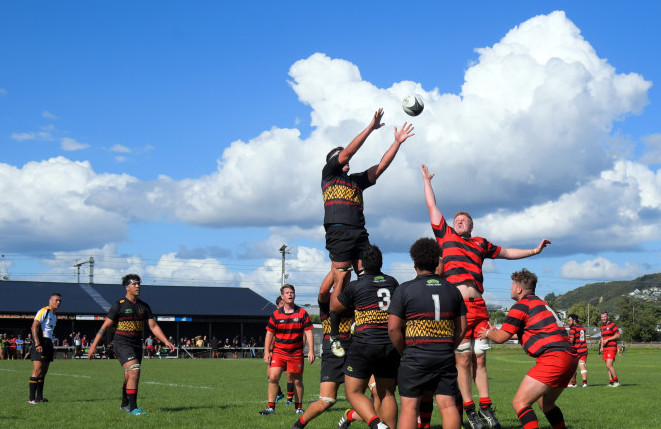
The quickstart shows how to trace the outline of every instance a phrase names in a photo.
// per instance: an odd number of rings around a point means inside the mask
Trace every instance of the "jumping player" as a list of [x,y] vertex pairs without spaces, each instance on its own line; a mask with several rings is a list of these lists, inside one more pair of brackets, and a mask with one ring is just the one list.
[[93,358],[98,344],[103,340],[108,329],[114,325],[116,329],[112,340],[114,352],[117,356],[124,370],[124,382],[122,386],[122,398],[120,409],[127,411],[133,415],[142,415],[147,413],[137,406],[137,396],[143,352],[143,331],[146,323],[153,334],[173,352],[176,348],[167,338],[155,320],[149,305],[138,298],[140,294],[141,278],[136,274],[128,274],[122,278],[122,284],[126,291],[125,297],[115,302],[111,307],[102,325],[89,348],[88,355],[89,360]]
[[55,313],[61,304],[61,295],[58,293],[53,293],[50,297],[48,306],[41,308],[36,314],[31,327],[31,331],[34,342],[31,346],[29,354],[33,363],[33,369],[29,381],[29,404],[45,403],[49,401],[43,395],[44,381],[50,365],[54,357],[54,351],[52,339],[57,320]]
[[[582,387],[587,387],[587,369],[586,365],[588,350],[586,339],[586,333],[585,329],[581,324],[576,314],[569,314],[568,321],[570,327],[569,332],[569,338],[576,349],[579,356],[579,366],[582,378]],[[576,387],[576,375],[575,373],[567,387]]]
[[508,313],[500,330],[491,325],[479,329],[478,336],[484,340],[489,339],[497,343],[504,343],[516,335],[525,352],[536,359],[536,365],[528,371],[513,399],[512,405],[524,429],[538,428],[539,424],[535,413],[531,406],[536,401],[553,429],[566,429],[563,415],[555,402],[577,370],[578,356],[567,335],[564,325],[550,308],[547,303],[535,295],[537,275],[525,269],[512,274],[511,298],[516,301]]
[[[361,255],[365,274],[357,280],[351,282],[345,287],[337,298],[331,295],[331,311],[342,314],[352,307],[355,311],[355,326],[351,347],[344,370],[345,376],[345,388],[347,399],[353,408],[372,429],[380,429],[395,428],[397,420],[397,404],[395,394],[399,354],[392,344],[388,335],[388,308],[393,293],[398,285],[396,279],[381,272],[382,262],[382,254],[377,246],[368,245]],[[372,402],[364,393],[368,386],[369,378],[374,375],[377,393],[378,415]]]
[[295,414],[303,414],[302,401],[304,390],[303,381],[304,359],[303,351],[305,338],[309,346],[308,361],[312,364],[315,360],[313,334],[313,325],[307,312],[295,304],[295,287],[289,284],[284,284],[280,289],[283,306],[276,309],[270,317],[266,327],[266,334],[264,348],[264,360],[269,366],[267,374],[269,379],[267,407],[259,412],[262,416],[275,414],[275,402],[279,387],[279,383],[283,370],[290,372],[293,380],[298,402],[295,403]]
[[410,253],[417,275],[415,279],[401,284],[395,291],[389,309],[388,331],[392,342],[401,355],[401,360],[398,375],[398,386],[401,404],[401,412],[398,425],[399,429],[417,429],[417,414],[422,398],[427,391],[431,391],[435,397],[442,419],[444,429],[458,429],[461,424],[460,415],[455,403],[455,397],[458,391],[457,380],[457,371],[454,351],[461,342],[466,328],[466,308],[460,293],[455,286],[435,274],[441,250],[436,241],[430,238],[421,238],[411,246]]
[[[331,271],[333,278],[332,296],[336,298],[350,279],[350,272],[353,267],[359,277],[361,275],[359,257],[360,253],[369,243],[363,210],[363,191],[374,184],[392,162],[403,142],[413,135],[413,126],[405,122],[399,131],[395,126],[394,141],[379,163],[362,172],[349,175],[349,162],[373,131],[385,126],[381,121],[384,113],[381,107],[374,114],[370,124],[345,147],[336,147],[327,154],[326,163],[322,171],[321,187],[323,195],[325,213],[324,218],[324,226],[326,233],[326,247],[332,262]],[[340,358],[345,354],[337,337],[339,324],[336,316],[331,312],[331,342],[332,352]]]
[[[336,403],[339,386],[344,382],[344,368],[346,357],[337,357],[331,352],[330,335],[330,292],[333,281],[332,275],[329,273],[325,278],[322,283],[318,297],[318,301],[323,331],[321,374],[319,399],[308,406],[303,414],[293,425],[292,429],[304,428],[310,421],[329,409]],[[354,322],[353,311],[348,311],[340,315],[340,321],[339,338],[344,349],[348,351],[351,343],[351,326]]]
[[477,338],[477,333],[481,327],[486,326],[489,318],[485,302],[482,296],[484,292],[482,266],[484,259],[522,259],[538,254],[552,242],[544,238],[535,249],[524,249],[504,248],[495,245],[481,237],[472,237],[473,223],[471,216],[465,212],[459,212],[455,215],[452,228],[448,223],[436,205],[436,201],[431,181],[434,176],[423,163],[421,167],[423,176],[425,198],[433,231],[442,251],[444,278],[455,285],[461,293],[468,311],[467,316],[468,327],[463,342],[456,350],[459,389],[463,398],[463,406],[471,428],[482,429],[484,426],[477,413],[472,395],[472,383],[473,377],[479,394],[479,414],[492,429],[496,429],[501,427],[491,407],[486,362],[486,352],[489,348],[488,343]]
[[619,385],[618,377],[614,368],[614,363],[617,351],[617,341],[620,337],[620,332],[616,324],[609,320],[608,312],[605,311],[601,313],[601,318],[602,324],[600,328],[601,330],[600,351],[602,354],[602,358],[606,365],[609,377],[609,387],[618,387]]

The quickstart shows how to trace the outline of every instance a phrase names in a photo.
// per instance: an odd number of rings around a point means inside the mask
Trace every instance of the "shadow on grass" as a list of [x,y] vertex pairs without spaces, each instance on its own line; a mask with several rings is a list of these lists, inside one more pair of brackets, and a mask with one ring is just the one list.
[[171,407],[166,407],[160,408],[161,411],[168,412],[177,412],[188,411],[208,409],[213,410],[220,410],[234,408],[234,405],[222,405],[218,406],[193,406]]

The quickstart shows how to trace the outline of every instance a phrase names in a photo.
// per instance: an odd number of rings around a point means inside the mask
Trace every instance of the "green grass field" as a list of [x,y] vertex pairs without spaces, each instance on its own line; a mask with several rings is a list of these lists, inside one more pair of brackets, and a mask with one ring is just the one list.
[[[150,427],[290,428],[296,418],[293,408],[279,403],[276,416],[260,416],[257,411],[266,406],[266,365],[260,360],[245,360],[169,359],[171,360],[144,360],[138,402],[149,414],[142,416],[131,416],[119,410],[121,385],[123,371],[117,361],[57,360],[52,363],[45,385],[45,396],[51,401],[47,404],[27,405],[28,385],[31,361],[0,361],[0,427],[111,428],[135,426]],[[597,353],[591,353],[588,360],[589,388],[567,389],[558,401],[570,428],[640,428],[661,427],[661,419],[655,411],[661,400],[661,349],[629,349],[625,356],[617,358],[616,365],[621,384],[620,388],[608,388],[605,367]],[[520,428],[510,404],[513,395],[526,371],[532,366],[533,362],[521,349],[497,349],[489,353],[489,369],[492,398],[504,428]],[[307,428],[334,428],[343,411],[348,406],[341,388],[338,405],[309,424]],[[305,370],[305,406],[317,398],[320,366],[319,360]],[[436,409],[432,422],[433,427],[440,428],[440,417]],[[541,412],[536,409],[542,427],[549,427]],[[351,427],[368,428],[365,424],[357,422]]]

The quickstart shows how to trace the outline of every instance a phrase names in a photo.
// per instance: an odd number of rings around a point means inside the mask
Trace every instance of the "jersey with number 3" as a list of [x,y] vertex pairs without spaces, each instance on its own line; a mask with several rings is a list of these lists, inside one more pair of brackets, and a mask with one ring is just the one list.
[[517,301],[509,311],[501,329],[511,334],[517,334],[520,343],[527,354],[533,357],[537,357],[548,351],[565,351],[575,356],[576,351],[569,339],[564,325],[546,302],[534,295],[530,294]]
[[338,301],[345,306],[355,310],[355,326],[352,341],[352,348],[356,343],[369,344],[391,344],[388,332],[388,310],[392,296],[398,285],[397,280],[389,275],[381,274],[367,274],[357,280],[350,282],[342,291],[338,297]]

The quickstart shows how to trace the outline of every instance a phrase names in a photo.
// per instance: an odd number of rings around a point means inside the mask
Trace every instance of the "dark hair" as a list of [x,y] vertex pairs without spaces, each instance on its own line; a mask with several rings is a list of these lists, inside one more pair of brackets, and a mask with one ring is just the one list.
[[289,284],[284,284],[280,289],[281,296],[285,289],[291,289],[295,294],[295,289],[293,285]]
[[573,322],[580,323],[580,321],[578,315],[574,314],[569,314],[568,317],[573,320],[575,321]]
[[122,283],[123,287],[127,287],[132,281],[135,281],[141,283],[141,279],[139,275],[135,274],[126,274],[122,279]]
[[59,292],[55,292],[51,294],[50,297],[56,296],[60,298],[62,297],[60,293]]
[[608,315],[608,311],[605,310],[601,312],[601,314],[605,314]]
[[278,296],[275,301],[276,306],[278,306],[282,300],[282,297],[280,296]]
[[525,268],[524,267],[521,271],[515,272],[511,275],[511,279],[516,282],[525,290],[535,293],[536,285],[538,279],[536,275]]
[[338,146],[330,151],[327,155],[326,158],[326,164],[330,160],[335,153],[340,152],[345,148],[341,146]]
[[414,242],[409,251],[411,257],[417,270],[434,272],[439,264],[439,259],[441,256],[441,250],[436,240],[431,238],[425,237],[426,238],[421,238]]
[[362,252],[361,257],[363,268],[367,274],[368,273],[374,274],[380,272],[383,264],[382,254],[380,250],[377,246],[369,244]]

